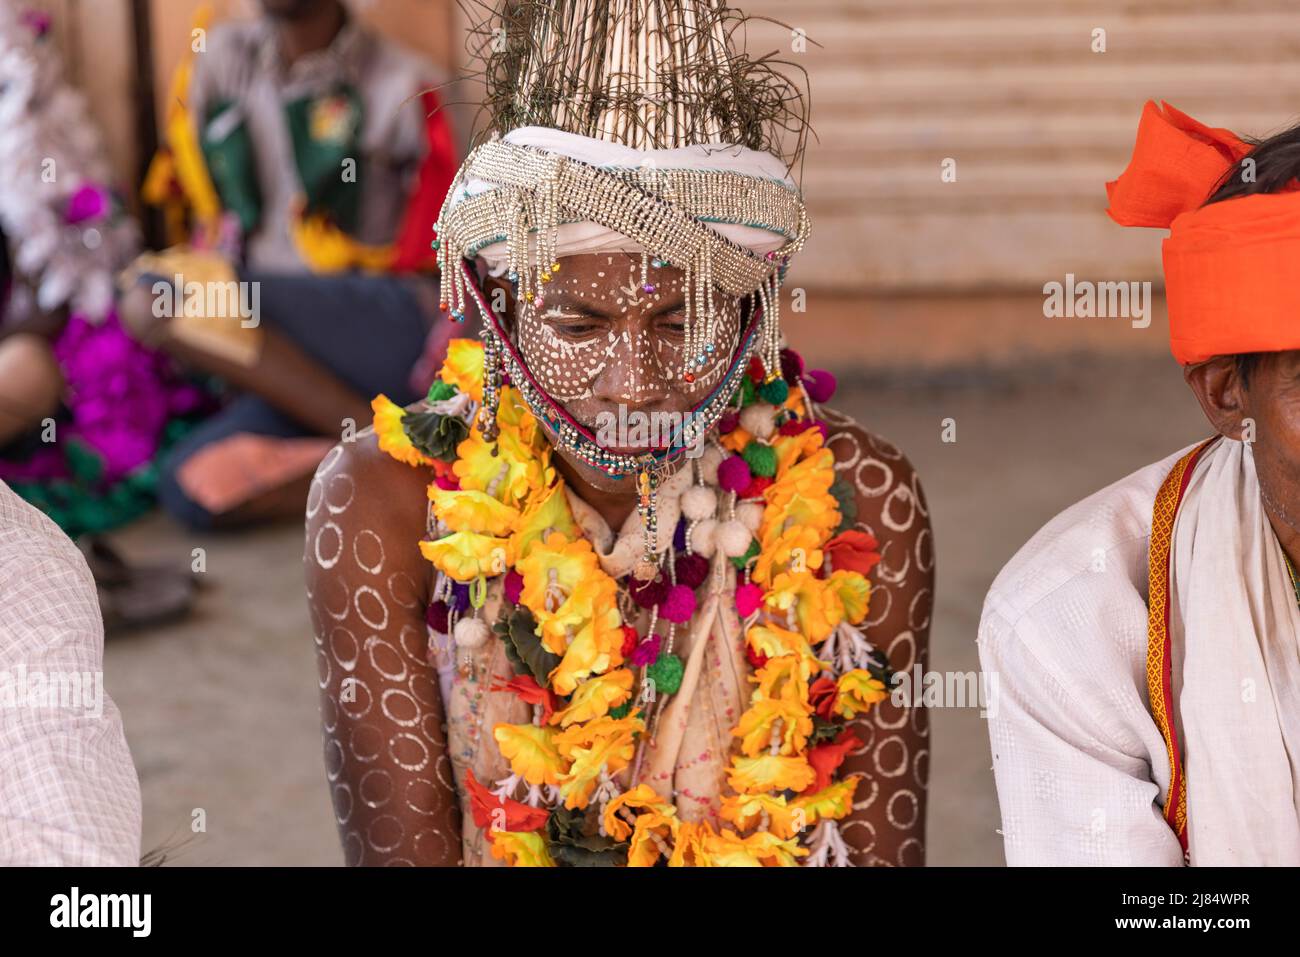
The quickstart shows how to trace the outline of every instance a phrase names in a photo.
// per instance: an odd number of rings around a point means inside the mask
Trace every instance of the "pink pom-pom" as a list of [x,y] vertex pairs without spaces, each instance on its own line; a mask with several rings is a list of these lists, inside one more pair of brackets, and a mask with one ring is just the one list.
[[653,634],[640,642],[628,657],[633,666],[645,667],[654,663],[659,656],[661,639],[661,635]]
[[749,486],[752,480],[752,474],[748,465],[740,455],[732,455],[723,461],[718,467],[718,478],[720,486],[726,491],[741,492]]
[[504,583],[504,593],[507,600],[514,604],[518,604],[520,599],[524,582],[523,575],[512,569],[506,572]]
[[671,587],[659,610],[662,617],[674,623],[684,623],[690,620],[696,609],[696,602],[695,595],[692,589],[684,585],[679,584]]
[[458,491],[460,487],[458,479],[453,476],[447,476],[439,475],[435,477],[435,482],[440,489],[450,491]]
[[830,438],[830,429],[828,423],[819,419],[814,421],[813,425],[820,430],[824,441]]
[[837,381],[834,375],[829,370],[811,370],[805,373],[803,380],[805,388],[812,401],[820,404],[829,401],[836,391]]
[[747,583],[736,587],[735,602],[738,614],[741,618],[745,618],[757,611],[762,601],[762,590],[759,586],[752,583]]

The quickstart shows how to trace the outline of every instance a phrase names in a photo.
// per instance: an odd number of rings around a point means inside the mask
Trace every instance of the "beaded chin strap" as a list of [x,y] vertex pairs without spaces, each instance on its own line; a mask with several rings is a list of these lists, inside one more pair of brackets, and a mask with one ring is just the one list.
[[[640,455],[615,454],[604,448],[595,435],[577,421],[539,385],[501,323],[501,317],[488,305],[468,262],[460,261],[461,275],[483,318],[484,370],[483,402],[477,424],[486,439],[495,440],[498,432],[497,417],[501,387],[507,380],[518,390],[535,416],[547,427],[557,444],[588,465],[616,478],[634,474],[643,529],[643,556],[633,571],[638,580],[649,581],[658,571],[657,492],[668,466],[702,441],[732,403],[747,366],[767,330],[765,298],[759,297],[761,304],[752,311],[732,360],[717,386],[683,416],[683,424],[666,449],[652,450]],[[777,366],[764,365],[770,378],[773,367],[779,376],[779,342]]]

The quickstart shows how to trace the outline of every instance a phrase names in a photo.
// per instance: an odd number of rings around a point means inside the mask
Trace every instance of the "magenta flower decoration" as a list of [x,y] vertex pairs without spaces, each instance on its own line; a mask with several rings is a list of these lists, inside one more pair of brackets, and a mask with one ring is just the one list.
[[66,222],[74,225],[90,221],[98,221],[106,216],[111,206],[111,198],[109,192],[100,185],[92,183],[83,183],[69,198],[65,214]]

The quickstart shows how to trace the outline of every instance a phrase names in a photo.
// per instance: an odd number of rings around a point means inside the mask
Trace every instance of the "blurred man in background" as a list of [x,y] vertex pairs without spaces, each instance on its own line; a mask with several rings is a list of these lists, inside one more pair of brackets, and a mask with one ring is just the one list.
[[[229,527],[302,512],[309,480],[321,455],[354,424],[369,421],[368,396],[381,392],[413,401],[427,386],[450,331],[450,323],[435,323],[438,296],[430,248],[438,206],[459,163],[435,94],[433,68],[363,27],[338,0],[262,0],[262,19],[219,25],[204,35],[178,81],[183,103],[168,120],[168,145],[146,182],[146,197],[163,204],[183,194],[193,228],[187,245],[138,263],[136,284],[124,303],[124,318],[133,335],[224,381],[243,393],[179,445],[164,465],[160,495],[165,507],[192,527]],[[226,289],[237,307],[212,309],[211,291]]]

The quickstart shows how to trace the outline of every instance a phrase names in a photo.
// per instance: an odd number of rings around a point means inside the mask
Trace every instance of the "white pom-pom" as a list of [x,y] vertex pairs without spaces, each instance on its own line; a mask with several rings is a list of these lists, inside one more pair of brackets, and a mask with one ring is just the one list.
[[706,486],[698,485],[689,488],[681,495],[681,509],[687,519],[696,521],[713,517],[717,509],[717,496],[714,490]]
[[718,481],[718,467],[727,455],[725,451],[715,445],[708,445],[700,458],[700,470],[703,481],[709,485],[716,485]]
[[478,618],[462,618],[457,623],[454,629],[454,639],[457,646],[467,650],[479,648],[486,643],[490,636],[490,629],[486,622]]
[[733,519],[725,522],[720,526],[717,535],[718,547],[726,557],[732,558],[744,555],[749,548],[753,536],[749,529],[739,520]]
[[745,502],[736,506],[736,518],[752,532],[756,534],[762,522],[764,511],[764,506],[756,502]]
[[757,402],[748,406],[741,412],[739,420],[741,428],[760,440],[765,441],[771,437],[775,431],[775,408],[768,403]]
[[714,519],[708,518],[693,526],[690,532],[689,543],[691,550],[695,553],[705,558],[712,558],[716,551],[718,522]]

